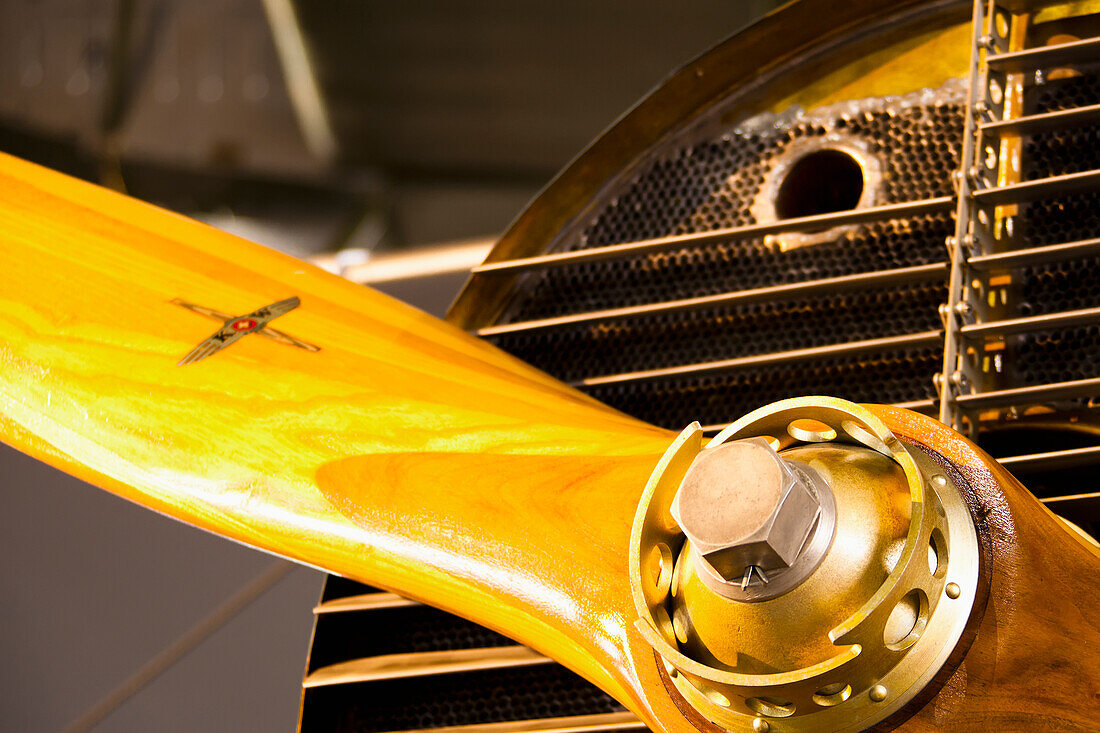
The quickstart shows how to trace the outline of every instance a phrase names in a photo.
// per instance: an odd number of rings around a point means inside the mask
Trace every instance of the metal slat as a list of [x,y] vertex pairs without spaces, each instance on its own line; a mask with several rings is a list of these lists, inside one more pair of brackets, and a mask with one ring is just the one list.
[[776,222],[721,229],[693,234],[677,235],[568,252],[556,253],[483,264],[473,269],[474,275],[512,272],[618,258],[638,254],[648,254],[680,248],[686,246],[739,240],[781,233],[882,220],[890,220],[943,211],[950,211],[954,201],[951,196],[879,206],[820,215],[787,219]]
[[1100,463],[1100,445],[1088,447],[1041,453],[1013,456],[998,459],[999,463],[1016,473],[1025,473],[1072,468]]
[[1092,308],[1027,317],[1001,320],[962,326],[959,331],[966,337],[981,337],[991,335],[1007,335],[1086,325],[1100,321],[1100,306]]
[[1080,40],[997,54],[991,54],[986,57],[986,62],[989,68],[1012,73],[1022,72],[1083,62],[1096,62],[1100,57],[1100,38],[1088,38]]
[[972,199],[980,205],[987,206],[1020,203],[1100,188],[1100,170],[1090,170],[1082,172],[1050,177],[1036,180],[977,190],[971,193]]
[[1093,492],[1071,495],[1067,495],[1045,498],[1040,500],[1048,509],[1073,522],[1080,524],[1100,521],[1100,492]]
[[323,614],[343,612],[376,610],[414,606],[420,604],[391,593],[369,593],[330,600],[319,604],[313,609],[314,614]]
[[724,360],[588,378],[573,382],[571,386],[581,387],[639,381],[671,376],[716,371],[729,371],[747,367],[761,366],[824,357],[854,354],[882,349],[921,346],[939,344],[942,338],[942,331],[936,330],[875,339],[742,357]]
[[362,658],[323,667],[307,675],[303,682],[305,688],[455,673],[536,665],[552,663],[550,659],[524,646],[505,646],[501,647],[418,653],[394,654]]
[[592,322],[622,319],[663,313],[691,311],[711,307],[745,304],[766,301],[779,301],[870,287],[898,284],[932,279],[945,276],[948,270],[946,262],[829,278],[657,303],[572,314],[550,318],[483,327],[475,332],[479,336],[494,336]]
[[1050,262],[1081,258],[1100,254],[1100,238],[1094,238],[1053,245],[1043,246],[993,254],[975,256],[969,259],[968,263],[974,270],[985,271],[998,268],[1022,267]]
[[960,395],[955,399],[960,405],[969,409],[980,407],[999,407],[1017,404],[1042,402],[1055,400],[1088,397],[1100,394],[1100,377],[1080,380],[1054,383],[965,395]]
[[1067,129],[1100,123],[1100,104],[1019,117],[1016,118],[979,123],[979,129],[983,135],[1023,135],[1054,130]]
[[486,724],[453,726],[425,729],[395,731],[391,733],[593,733],[611,731],[643,731],[648,729],[630,712],[611,713],[514,721]]

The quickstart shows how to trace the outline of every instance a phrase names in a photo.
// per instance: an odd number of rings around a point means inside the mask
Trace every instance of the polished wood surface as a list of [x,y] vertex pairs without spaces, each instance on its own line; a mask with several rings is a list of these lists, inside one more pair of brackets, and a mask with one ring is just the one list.
[[[475,338],[381,294],[204,225],[7,156],[0,156],[0,431],[3,441],[92,483],[198,527],[437,606],[492,627],[575,669],[651,720],[676,721],[652,664],[636,674],[634,657],[652,655],[633,633],[626,550],[634,507],[650,473],[674,435],[615,412]],[[293,296],[301,305],[270,322],[273,329],[319,348],[316,352],[252,333],[192,364],[178,363],[223,324],[173,300],[236,316]]]
[[1071,531],[1003,468],[965,438],[930,417],[890,407],[873,408],[895,433],[946,457],[972,491],[972,509],[981,532],[988,539],[989,591],[984,612],[976,617],[972,643],[957,668],[944,670],[942,688],[902,726],[911,731],[1096,731],[1100,725],[1100,563],[1100,547]]
[[[632,515],[648,477],[674,435],[621,415],[459,331],[396,301],[230,235],[9,157],[0,156],[0,435],[4,441],[108,490],[203,528],[442,608],[491,627],[569,666],[618,698],[655,731],[690,731],[697,726],[675,707],[650,647],[635,630],[627,560]],[[929,418],[893,408],[875,408],[894,430],[947,456],[974,490],[977,510],[992,544],[988,610],[975,620],[973,647],[931,701],[906,722],[914,730],[973,729],[1086,730],[1097,717],[1097,553],[1069,532],[1010,476],[958,435]],[[301,302],[270,325],[319,351],[251,333],[192,364],[178,362],[222,325],[174,299],[235,316],[293,296]]]

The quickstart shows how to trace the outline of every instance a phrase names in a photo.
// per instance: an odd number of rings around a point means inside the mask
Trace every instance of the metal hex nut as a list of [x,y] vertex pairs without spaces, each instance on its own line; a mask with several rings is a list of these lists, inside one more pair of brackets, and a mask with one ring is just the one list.
[[793,563],[814,526],[820,511],[820,504],[815,494],[789,464],[785,462],[763,437],[725,443],[703,451],[696,457],[680,485],[671,507],[672,514],[699,556],[728,581],[740,578],[750,564],[766,570],[782,569]]

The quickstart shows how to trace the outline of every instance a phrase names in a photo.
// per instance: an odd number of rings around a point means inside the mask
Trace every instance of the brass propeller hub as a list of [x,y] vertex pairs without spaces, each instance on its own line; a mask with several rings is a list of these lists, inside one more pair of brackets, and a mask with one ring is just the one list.
[[679,693],[707,719],[731,731],[861,730],[895,713],[930,681],[958,643],[973,605],[978,573],[978,546],[974,526],[960,492],[938,465],[920,451],[907,449],[876,417],[856,404],[830,398],[799,398],[764,407],[730,426],[704,447],[698,424],[684,430],[653,473],[634,521],[630,558],[638,630],[662,659]]

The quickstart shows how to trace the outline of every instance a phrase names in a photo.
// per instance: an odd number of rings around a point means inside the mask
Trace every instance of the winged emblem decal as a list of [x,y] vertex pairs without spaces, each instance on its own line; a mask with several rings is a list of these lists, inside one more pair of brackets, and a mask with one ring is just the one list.
[[173,299],[172,303],[215,320],[223,321],[222,327],[185,356],[177,365],[181,366],[196,363],[227,347],[247,335],[254,333],[279,342],[313,352],[319,351],[320,347],[300,340],[283,332],[266,326],[273,320],[300,306],[300,299],[295,296],[262,307],[248,314],[236,316],[206,307],[187,302],[179,298]]

